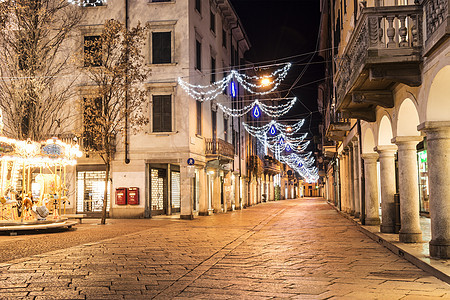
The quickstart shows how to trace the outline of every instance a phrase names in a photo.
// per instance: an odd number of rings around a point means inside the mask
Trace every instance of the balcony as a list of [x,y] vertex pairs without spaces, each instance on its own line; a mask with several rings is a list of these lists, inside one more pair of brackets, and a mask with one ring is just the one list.
[[281,170],[280,163],[276,160],[269,156],[265,156],[263,162],[263,169],[264,173],[272,175],[275,175],[281,173]]
[[235,153],[233,145],[223,140],[219,139],[205,139],[205,144],[206,148],[205,153],[208,160],[219,160],[219,163],[222,164],[228,163],[234,160],[234,155]]
[[390,108],[394,106],[392,90],[396,83],[402,83],[412,86],[419,86],[421,82],[421,74],[420,65],[422,61],[422,47],[423,43],[422,22],[423,11],[421,5],[408,5],[406,6],[374,7],[364,8],[347,45],[343,56],[337,59],[337,69],[335,79],[337,90],[337,110],[342,111],[342,118],[357,118],[371,122],[375,121],[375,106]]
[[425,56],[429,56],[437,47],[447,40],[450,35],[450,25],[449,0],[424,0],[423,3],[425,12],[426,28],[426,38],[425,42],[424,51]]

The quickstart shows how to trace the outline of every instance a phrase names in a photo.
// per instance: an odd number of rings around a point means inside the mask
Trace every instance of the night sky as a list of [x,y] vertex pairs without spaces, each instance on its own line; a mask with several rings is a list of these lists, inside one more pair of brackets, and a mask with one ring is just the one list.
[[284,96],[302,72],[310,59],[312,63],[307,68],[304,74],[293,88],[289,96],[297,96],[302,103],[297,103],[286,118],[292,121],[301,118],[307,118],[304,127],[304,132],[310,131],[311,137],[318,134],[318,122],[321,116],[317,112],[317,82],[323,78],[323,66],[315,53],[318,34],[320,15],[320,0],[230,0],[241,20],[253,48],[245,54],[246,61],[257,63],[291,62],[293,66],[284,82],[279,88]]

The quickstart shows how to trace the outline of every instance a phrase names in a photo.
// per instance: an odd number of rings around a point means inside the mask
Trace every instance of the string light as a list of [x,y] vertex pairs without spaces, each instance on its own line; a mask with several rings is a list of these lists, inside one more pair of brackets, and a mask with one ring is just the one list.
[[[232,70],[229,75],[225,76],[222,80],[213,83],[209,85],[197,85],[191,84],[185,81],[180,77],[178,77],[178,83],[190,96],[199,101],[209,101],[215,99],[220,94],[230,85],[230,88],[232,97],[237,97],[237,89],[236,82],[249,92],[253,94],[264,95],[271,93],[277,88],[286,77],[288,72],[291,67],[291,63],[287,63],[281,68],[273,72],[272,74],[263,76],[249,76],[245,74],[240,74],[237,70]],[[255,81],[263,81],[263,83],[259,84],[252,83]],[[264,92],[260,90],[264,88]]]
[[106,4],[107,0],[68,0],[69,3],[72,4],[84,7],[89,6],[102,6]]
[[[274,106],[270,106],[263,103],[257,99],[250,104],[242,108],[238,109],[234,109],[223,105],[224,104],[217,103],[217,106],[225,113],[233,117],[239,117],[243,116],[249,112],[252,111],[253,116],[257,119],[260,115],[261,111],[270,116],[276,118],[281,116],[285,114],[293,107],[297,100],[296,96],[289,98],[285,98],[290,101],[285,104]],[[254,110],[258,110],[257,114]]]

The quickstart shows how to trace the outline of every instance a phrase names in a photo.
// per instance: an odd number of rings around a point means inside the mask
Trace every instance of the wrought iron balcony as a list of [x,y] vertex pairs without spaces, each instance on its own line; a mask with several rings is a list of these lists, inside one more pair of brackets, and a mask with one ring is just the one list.
[[228,162],[234,160],[234,155],[235,153],[233,145],[221,139],[205,139],[205,144],[206,148],[205,153],[207,157],[215,159],[223,160]]
[[372,7],[364,8],[344,52],[343,56],[337,60],[337,72],[335,78],[337,89],[337,109],[343,112],[343,118],[359,118],[370,122],[375,121],[375,109],[377,105],[385,107],[393,107],[394,103],[391,91],[395,83],[402,83],[412,86],[419,86],[421,82],[421,75],[420,64],[422,60],[422,47],[423,43],[422,22],[423,11],[421,5],[410,5],[406,6]]
[[426,25],[426,36],[424,53],[428,56],[435,49],[445,41],[450,35],[450,21],[449,0],[426,0],[423,5],[424,5]]

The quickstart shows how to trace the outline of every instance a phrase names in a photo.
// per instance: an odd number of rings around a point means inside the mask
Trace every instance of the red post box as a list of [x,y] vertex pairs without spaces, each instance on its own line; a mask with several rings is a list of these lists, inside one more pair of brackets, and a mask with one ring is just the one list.
[[116,188],[116,205],[126,205],[127,203],[127,188]]
[[137,187],[131,187],[129,188],[128,189],[128,204],[131,205],[139,205],[139,188]]

